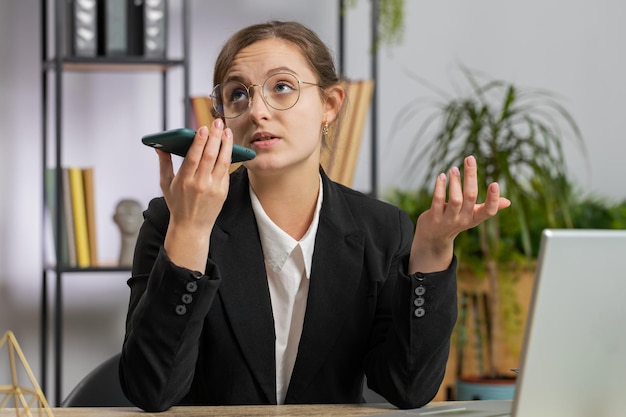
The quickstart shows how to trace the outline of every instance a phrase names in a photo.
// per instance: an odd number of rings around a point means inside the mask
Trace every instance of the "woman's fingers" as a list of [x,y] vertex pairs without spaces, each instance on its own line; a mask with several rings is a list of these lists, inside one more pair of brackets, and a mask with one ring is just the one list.
[[223,132],[221,140],[221,148],[216,162],[214,171],[219,175],[221,174],[228,173],[231,164],[232,158],[233,136],[231,128],[226,128]]
[[461,210],[461,214],[469,217],[473,216],[474,209],[478,196],[478,183],[477,166],[475,158],[472,156],[465,157],[464,166],[463,197],[463,202]]
[[446,185],[446,177],[443,173],[439,175],[436,181],[430,213],[431,219],[434,223],[447,224],[458,231],[464,230],[475,226],[487,219],[496,215],[500,209],[510,206],[511,202],[507,199],[500,196],[500,188],[496,182],[489,185],[484,203],[477,204],[478,194],[478,176],[476,160],[473,156],[468,156],[464,162],[464,175],[462,179],[459,169],[455,166],[449,170],[449,183]]
[[473,156],[470,156],[465,159],[464,175],[462,179],[460,171],[457,167],[453,167],[449,170],[448,199],[446,204],[445,174],[441,174],[437,181],[433,203],[437,202],[434,207],[446,212],[447,215],[455,217],[460,216],[472,217],[478,194],[477,169],[476,162]]
[[177,172],[174,171],[171,155],[167,153],[158,151],[160,166],[160,184],[174,218],[177,213],[190,220],[198,207],[221,206],[228,190],[229,174],[233,140],[232,131],[224,128],[223,120],[217,119],[211,126],[210,130],[204,125],[197,131],[192,144]]
[[203,178],[207,178],[212,175],[221,176],[228,174],[231,161],[233,137],[232,132],[229,128],[225,128],[222,119],[216,119],[213,123],[204,148],[201,157],[197,170],[197,174]]
[[171,154],[159,150],[155,150],[157,154],[159,159],[160,181],[160,186],[165,195],[165,193],[169,188],[172,181],[174,177],[173,166]]
[[[222,175],[229,171],[231,159],[233,138],[231,130],[224,127],[224,123],[220,118],[213,121],[210,130],[206,125],[199,128],[179,170],[178,175],[189,178],[196,177],[208,179],[207,175]],[[216,167],[220,167],[217,171],[213,171]],[[171,175],[173,178],[173,171]]]
[[447,179],[445,174],[441,173],[437,178],[435,184],[431,206],[431,212],[437,219],[441,218],[446,206],[446,191]]
[[192,143],[179,170],[179,174],[188,175],[194,175],[200,163],[203,153],[208,141],[209,131],[206,126],[201,126],[196,132],[196,134]]
[[463,194],[463,188],[461,184],[461,175],[459,169],[455,166],[449,170],[448,200],[446,208],[446,215],[456,218],[458,216],[462,206],[464,197]]
[[484,203],[477,208],[481,212],[476,215],[478,222],[481,222],[487,219],[496,215],[500,209],[506,208],[510,206],[511,202],[506,198],[500,196],[500,189],[498,183],[493,183],[488,186],[486,199]]
[[224,129],[224,124],[222,120],[218,118],[212,122],[212,128],[210,129],[208,138],[202,154],[202,159],[203,165],[206,164],[206,167],[211,173],[219,155],[222,142],[222,138]]

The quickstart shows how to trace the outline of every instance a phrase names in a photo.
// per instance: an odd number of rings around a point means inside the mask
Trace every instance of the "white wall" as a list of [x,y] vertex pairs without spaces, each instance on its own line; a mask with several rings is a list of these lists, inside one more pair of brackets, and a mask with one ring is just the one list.
[[[381,138],[391,132],[391,118],[412,96],[433,96],[419,85],[408,95],[397,86],[406,79],[405,72],[410,70],[448,92],[453,92],[452,81],[460,82],[456,64],[460,62],[469,67],[486,72],[496,78],[513,81],[519,85],[549,89],[559,94],[579,125],[586,140],[591,170],[586,169],[582,156],[571,146],[566,149],[572,173],[582,187],[588,192],[620,200],[626,198],[626,189],[621,180],[626,172],[621,161],[626,153],[625,135],[622,126],[624,108],[623,98],[626,93],[626,51],[621,43],[625,33],[626,4],[606,0],[590,2],[581,0],[568,1],[563,0],[502,1],[496,0],[445,0],[441,1],[407,1],[408,28],[403,46],[381,54],[381,89],[384,93],[379,104],[387,113],[381,116]],[[381,185],[394,185],[392,156],[381,155],[382,172]],[[401,153],[407,144],[398,143],[395,153]],[[414,132],[405,130],[407,136]]]
[[[523,85],[546,88],[561,94],[586,137],[592,173],[587,172],[580,156],[568,148],[571,169],[586,191],[616,199],[626,198],[626,189],[621,182],[625,172],[620,160],[626,153],[626,142],[620,124],[624,112],[620,98],[626,96],[626,58],[622,43],[626,36],[626,6],[622,2],[571,0],[504,1],[500,0],[408,0],[406,16],[407,25],[403,45],[379,51],[379,191],[409,183],[399,183],[397,155],[405,153],[407,143],[389,142],[392,117],[413,97],[431,94],[406,77],[409,70],[450,92],[456,62]],[[39,310],[41,267],[41,140],[39,44],[39,0],[0,0],[0,229],[0,332],[13,329],[35,373],[39,375]],[[99,258],[112,261],[118,254],[119,235],[111,218],[116,201],[131,196],[146,205],[150,198],[159,194],[156,156],[139,142],[140,135],[160,129],[158,74],[94,74],[64,74],[64,127],[66,136],[63,163],[95,166]],[[120,348],[128,293],[124,274],[65,275],[65,357],[64,390],[66,394],[87,371]],[[241,26],[274,18],[299,20],[315,29],[334,51],[337,47],[337,8],[335,0],[320,0],[316,2],[236,0],[225,2],[192,0],[191,94],[207,94],[211,89],[212,63],[225,37]],[[362,0],[347,16],[346,74],[353,79],[369,77],[369,1]],[[182,124],[180,70],[171,71],[169,126],[176,127]],[[369,191],[369,145],[367,135],[357,171],[356,188]],[[172,0],[172,25],[176,25],[179,8],[177,0]],[[178,37],[171,40],[173,54],[177,53]]]

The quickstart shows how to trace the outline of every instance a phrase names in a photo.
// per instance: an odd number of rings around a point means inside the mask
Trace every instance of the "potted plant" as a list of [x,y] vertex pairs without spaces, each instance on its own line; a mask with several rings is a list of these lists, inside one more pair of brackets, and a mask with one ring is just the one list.
[[[459,280],[463,280],[468,270],[485,277],[487,283],[486,302],[481,304],[482,323],[477,321],[472,331],[484,330],[480,340],[488,354],[479,356],[485,363],[484,371],[475,377],[491,381],[510,376],[497,369],[498,357],[497,345],[501,339],[504,285],[509,283],[516,275],[505,271],[512,265],[520,265],[521,258],[532,259],[533,251],[532,232],[547,227],[573,227],[569,210],[571,191],[563,149],[564,143],[570,139],[582,152],[584,146],[580,130],[572,117],[551,92],[521,87],[501,80],[480,81],[478,76],[466,68],[460,67],[469,88],[469,93],[456,97],[443,97],[432,104],[419,98],[407,104],[398,115],[393,125],[397,127],[396,134],[406,127],[417,133],[410,144],[417,151],[408,155],[405,167],[426,166],[425,181],[418,187],[422,195],[430,197],[430,180],[453,166],[463,167],[463,159],[469,155],[475,155],[479,170],[479,195],[484,196],[488,185],[494,181],[499,183],[503,194],[513,202],[511,207],[473,229],[462,234],[456,239],[455,252],[459,260]],[[461,307],[456,344],[463,350],[468,330],[464,325]],[[396,194],[396,204],[403,196]]]
[[[376,7],[377,21],[378,26],[376,29],[376,41],[372,48],[375,50],[382,44],[393,46],[401,43],[404,31],[405,5],[405,0],[370,0],[372,7]],[[340,5],[343,14],[347,8],[355,7],[358,0],[342,0]]]

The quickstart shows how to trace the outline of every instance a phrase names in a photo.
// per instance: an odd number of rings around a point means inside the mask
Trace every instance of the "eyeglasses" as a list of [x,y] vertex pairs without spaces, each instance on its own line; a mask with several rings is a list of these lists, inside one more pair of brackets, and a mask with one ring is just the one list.
[[249,108],[251,101],[251,91],[253,87],[261,87],[263,100],[270,107],[276,110],[286,110],[291,108],[298,102],[302,84],[319,86],[319,84],[301,81],[292,74],[288,73],[277,73],[270,76],[264,81],[262,85],[254,84],[246,86],[240,82],[232,80],[216,85],[213,89],[211,96],[213,106],[216,112],[226,119],[236,118],[245,112]]

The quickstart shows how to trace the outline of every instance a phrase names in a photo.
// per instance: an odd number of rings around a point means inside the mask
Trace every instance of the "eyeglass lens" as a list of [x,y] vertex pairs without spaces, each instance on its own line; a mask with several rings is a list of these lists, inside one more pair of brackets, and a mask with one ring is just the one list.
[[[226,118],[234,118],[242,114],[248,109],[251,98],[250,96],[256,85],[252,85],[248,87],[238,81],[230,80],[215,86],[212,95],[213,106],[217,112]],[[300,94],[299,81],[294,75],[287,73],[280,73],[269,76],[262,85],[262,96],[266,104],[277,110],[285,110],[291,108],[297,103]]]

